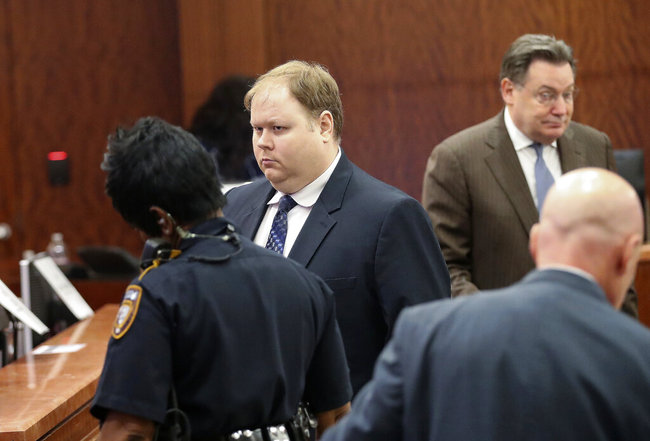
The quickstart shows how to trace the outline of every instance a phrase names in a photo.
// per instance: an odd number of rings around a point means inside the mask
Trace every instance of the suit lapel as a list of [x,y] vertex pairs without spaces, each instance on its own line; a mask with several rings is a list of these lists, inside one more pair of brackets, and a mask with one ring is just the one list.
[[238,226],[242,234],[252,240],[267,210],[267,203],[276,191],[267,180],[254,197],[250,198],[249,204],[243,215],[241,217]]
[[495,124],[487,139],[487,144],[494,149],[493,153],[487,156],[485,160],[494,177],[512,205],[525,231],[529,232],[533,225],[538,221],[539,215],[531,194],[524,174],[516,152],[506,130],[502,112],[495,120]]
[[585,161],[586,161],[582,145],[574,139],[572,127],[570,125],[563,135],[558,140],[558,147],[562,171],[564,173],[582,167],[586,166]]
[[341,208],[344,195],[353,172],[353,166],[342,151],[340,160],[318,199],[311,211],[291,250],[289,257],[307,267],[316,252],[328,233],[338,221],[329,214]]

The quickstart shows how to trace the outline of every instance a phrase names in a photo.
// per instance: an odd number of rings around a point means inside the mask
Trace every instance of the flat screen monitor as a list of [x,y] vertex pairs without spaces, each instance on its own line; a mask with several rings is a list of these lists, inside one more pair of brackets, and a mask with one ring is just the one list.
[[44,256],[44,252],[29,259],[25,259],[20,261],[21,287],[21,296],[24,302],[32,311],[46,326],[50,328],[49,332],[43,335],[27,330],[25,336],[26,350],[28,350],[65,329],[79,320],[75,317],[57,295],[54,290],[34,264],[35,260]]
[[9,347],[12,343],[11,341],[8,341],[9,329],[9,318],[6,312],[2,306],[0,306],[0,367],[6,365],[9,361],[8,351]]

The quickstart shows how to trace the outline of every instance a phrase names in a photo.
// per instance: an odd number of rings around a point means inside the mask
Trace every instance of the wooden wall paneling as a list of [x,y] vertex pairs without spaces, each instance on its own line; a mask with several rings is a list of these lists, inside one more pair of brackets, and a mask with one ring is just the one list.
[[575,19],[581,18],[588,23],[581,32],[570,32],[567,36],[576,48],[576,56],[578,60],[578,84],[581,90],[576,103],[576,116],[581,120],[608,133],[617,148],[632,148],[650,144],[650,135],[642,121],[647,120],[650,115],[648,103],[650,96],[650,48],[647,43],[650,38],[650,28],[647,23],[650,18],[650,6],[641,2],[605,1],[592,3],[582,2],[572,3],[572,14]]
[[[14,114],[12,107],[13,85],[13,68],[12,59],[13,55],[10,22],[10,3],[5,1],[0,3],[0,223],[6,223],[15,231],[17,208],[17,202],[19,198],[19,189],[16,184],[15,168],[17,151],[14,147],[14,140],[12,129]],[[8,240],[0,241],[0,260],[18,254],[20,249],[17,237],[14,231]]]
[[[452,0],[440,1],[410,0],[398,3],[385,0],[362,2],[303,2],[300,8],[284,8],[282,0],[269,0],[268,21],[274,25],[268,28],[270,66],[295,58],[318,61],[328,66],[341,87],[346,115],[343,144],[347,154],[365,170],[419,198],[421,194],[421,181],[426,158],[434,146],[449,135],[494,115],[503,106],[497,89],[500,60],[509,45],[517,36],[528,32],[553,34],[565,40],[574,47],[578,58],[589,57],[592,47],[608,63],[579,71],[581,85],[593,76],[595,83],[587,88],[604,101],[615,100],[627,121],[612,128],[596,115],[607,112],[608,105],[593,109],[590,103],[576,106],[576,119],[610,132],[617,147],[620,127],[631,124],[642,127],[647,107],[644,94],[634,100],[616,99],[620,91],[610,83],[613,69],[637,72],[636,80],[641,81],[650,58],[645,47],[638,51],[640,60],[631,61],[634,51],[611,51],[611,45],[619,44],[618,36],[639,46],[648,40],[647,7],[642,1],[562,0],[540,4],[506,0],[497,6],[483,0]],[[616,28],[616,32],[604,32],[603,22],[609,23],[604,29]],[[593,35],[603,35],[594,44]],[[611,39],[609,48],[602,40]]]
[[[15,176],[20,180],[22,192],[17,211],[22,217],[15,227],[23,236],[23,247],[39,251],[44,249],[52,231],[61,231],[72,251],[80,245],[95,244],[120,245],[139,255],[141,247],[140,239],[113,210],[103,190],[104,173],[99,170],[108,134],[121,124],[129,125],[143,115],[157,115],[177,124],[181,122],[180,73],[176,3],[172,0],[143,0],[135,2],[68,0],[43,1],[35,0],[11,0],[11,32],[14,55],[14,136],[18,153]],[[52,188],[47,182],[46,155],[49,150],[67,150],[70,162],[70,184]]]
[[609,135],[615,149],[643,148],[645,152],[646,194],[650,180],[650,133],[646,127],[650,114],[650,47],[647,43],[650,39],[650,7],[646,1],[600,1],[595,3],[583,2],[570,3],[571,21],[584,20],[586,26],[569,31],[567,38],[575,42],[578,65],[578,85],[581,90],[576,102],[575,119],[598,128]]
[[[187,124],[197,105],[205,98],[216,81],[231,73],[257,74],[291,58],[319,61],[329,67],[341,87],[346,117],[342,142],[347,154],[365,170],[419,198],[425,161],[432,147],[450,134],[494,115],[502,106],[496,85],[500,60],[510,41],[524,32],[552,33],[572,44],[580,61],[579,84],[583,91],[576,105],[575,119],[606,131],[617,148],[648,145],[646,126],[650,84],[649,9],[643,0],[559,0],[542,4],[506,0],[497,6],[484,0],[329,1],[306,1],[292,8],[279,0],[141,0],[137,2],[98,0],[4,0],[0,5],[0,172],[0,217],[10,218],[14,233],[13,242],[0,243],[0,256],[19,257],[23,248],[44,249],[51,232],[61,230],[72,248],[84,244],[120,245],[137,254],[141,246],[135,233],[115,214],[103,192],[103,173],[98,169],[107,136],[118,124],[129,124],[142,115],[156,114],[176,123]],[[44,158],[49,150],[61,148],[70,153],[71,181],[67,187],[49,187]]]
[[249,75],[254,77],[266,71],[266,27],[265,16],[266,0],[225,0],[217,2],[213,0],[178,0],[180,50],[182,66],[183,120],[185,127],[189,126],[194,113],[207,97],[217,82],[230,75],[237,74]]
[[[343,134],[343,146],[350,157],[368,172],[400,188],[419,199],[425,162],[432,148],[440,141],[456,131],[494,115],[501,107],[498,85],[499,63],[504,50],[520,31],[502,25],[503,10],[481,1],[462,2],[413,0],[399,3],[388,1],[356,2],[308,2],[301,8],[282,8],[280,0],[274,0],[269,8],[269,21],[278,25],[270,29],[274,64],[295,58],[319,61],[328,66],[341,87],[346,115],[346,122]],[[537,25],[534,17],[529,14],[534,6],[517,5],[522,17],[529,18],[512,22],[527,28]]]

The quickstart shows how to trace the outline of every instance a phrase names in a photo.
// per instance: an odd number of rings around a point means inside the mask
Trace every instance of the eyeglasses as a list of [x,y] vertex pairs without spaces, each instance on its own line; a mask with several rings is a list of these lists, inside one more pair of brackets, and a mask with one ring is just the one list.
[[[549,107],[554,106],[561,95],[566,104],[572,104],[579,91],[577,88],[575,88],[559,93],[552,89],[543,88],[535,92],[529,90],[533,95],[537,102],[544,106]],[[521,88],[525,88],[523,85]]]

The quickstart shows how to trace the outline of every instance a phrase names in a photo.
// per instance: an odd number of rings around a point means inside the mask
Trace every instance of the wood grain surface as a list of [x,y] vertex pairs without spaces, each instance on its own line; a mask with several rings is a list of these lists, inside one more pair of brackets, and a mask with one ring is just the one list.
[[[544,2],[465,0],[389,0],[288,2],[281,0],[97,0],[0,0],[0,221],[10,222],[15,236],[0,245],[0,258],[18,258],[23,249],[43,250],[52,231],[62,231],[71,248],[91,244],[120,245],[137,255],[141,245],[133,231],[115,214],[103,192],[103,174],[99,169],[106,137],[119,124],[129,124],[142,115],[156,114],[178,124],[186,124],[217,81],[232,73],[255,75],[290,59],[312,60],[327,65],[339,84],[346,114],[342,145],[349,157],[368,172],[420,199],[425,162],[432,148],[447,136],[496,114],[503,106],[497,89],[501,57],[515,37],[528,32],[549,33],[566,40],[574,49],[579,62],[577,85],[581,89],[573,118],[607,132],[616,148],[645,148],[650,147],[650,133],[646,128],[650,113],[650,4],[644,0],[559,0]],[[47,181],[45,154],[60,148],[70,153],[70,185],[52,188]]]
[[94,395],[102,368],[113,322],[119,305],[105,305],[94,316],[79,322],[48,340],[42,345],[84,345],[80,350],[69,353],[29,355],[19,359],[0,369],[0,441],[29,441],[39,439],[45,439],[44,435],[49,432],[47,439],[64,441],[79,440],[89,433],[97,433],[98,421],[90,415],[88,405]]
[[[77,246],[88,244],[119,244],[138,252],[141,245],[137,236],[113,211],[103,189],[104,174],[99,169],[108,136],[118,125],[127,124],[144,115],[158,115],[180,124],[180,70],[176,5],[174,0],[102,1],[57,0],[51,1],[27,0],[2,0],[2,35],[8,35],[0,52],[10,53],[8,75],[10,98],[7,115],[2,115],[3,126],[9,125],[9,137],[5,135],[0,159],[9,158],[9,180],[2,178],[1,199],[14,198],[2,216],[10,219],[15,233],[9,242],[0,243],[0,249],[8,245],[12,258],[18,258],[23,249],[44,250],[52,232],[61,231],[73,255]],[[46,158],[48,151],[63,150],[69,154],[70,182],[67,186],[52,187],[48,181]],[[7,85],[3,80],[0,91],[6,90]]]

